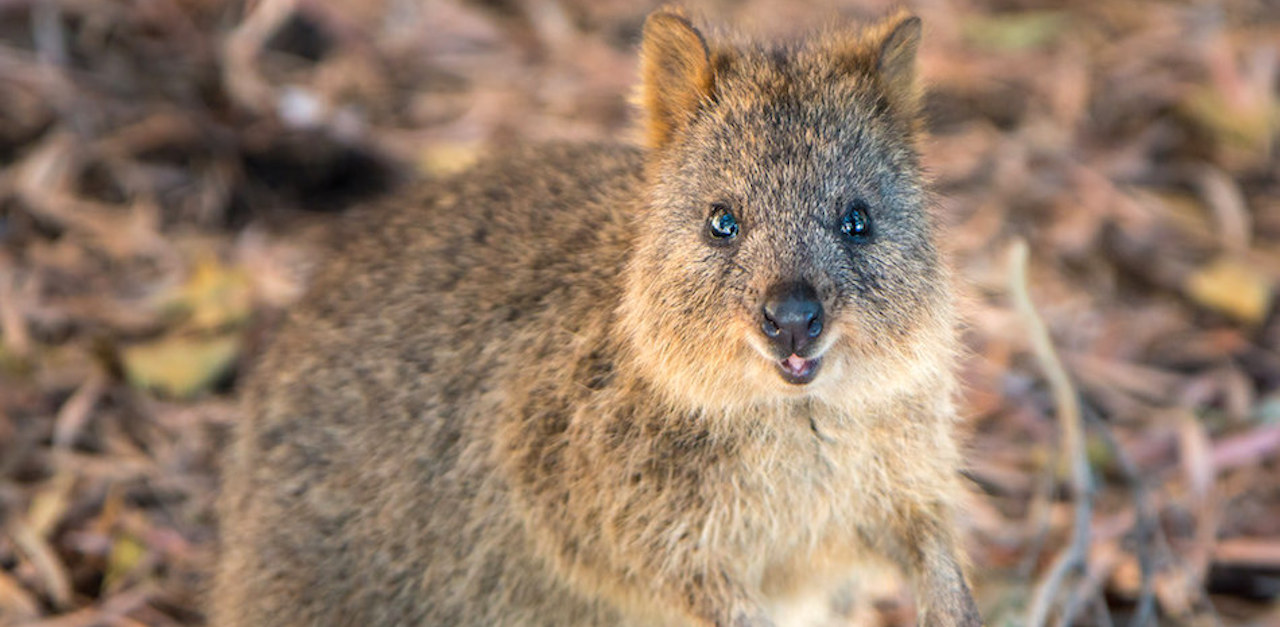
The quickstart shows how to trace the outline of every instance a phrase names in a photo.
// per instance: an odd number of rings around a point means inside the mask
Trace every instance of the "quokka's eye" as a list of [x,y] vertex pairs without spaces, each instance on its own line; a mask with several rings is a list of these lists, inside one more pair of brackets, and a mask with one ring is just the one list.
[[840,229],[842,234],[854,242],[861,242],[867,240],[871,233],[871,220],[865,203],[858,201],[850,204],[841,220]]
[[717,203],[712,205],[711,209],[712,211],[708,221],[708,232],[714,239],[721,240],[728,240],[733,238],[739,233],[739,227],[735,217],[726,205]]

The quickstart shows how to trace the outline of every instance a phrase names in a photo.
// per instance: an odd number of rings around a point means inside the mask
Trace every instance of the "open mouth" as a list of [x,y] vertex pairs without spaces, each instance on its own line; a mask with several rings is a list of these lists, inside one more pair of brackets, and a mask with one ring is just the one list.
[[804,385],[813,381],[821,364],[820,358],[804,358],[793,354],[777,363],[782,378],[789,383],[795,385]]

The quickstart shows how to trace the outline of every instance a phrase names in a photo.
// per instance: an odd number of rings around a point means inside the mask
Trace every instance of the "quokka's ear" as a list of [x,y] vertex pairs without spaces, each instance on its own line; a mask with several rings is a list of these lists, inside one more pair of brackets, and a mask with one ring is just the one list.
[[872,45],[876,55],[875,67],[880,84],[885,96],[895,110],[909,117],[917,116],[920,110],[921,92],[917,75],[916,59],[922,31],[922,24],[920,18],[905,12],[900,12],[867,31],[868,43]]
[[690,122],[714,89],[714,79],[709,50],[703,36],[677,8],[663,8],[650,15],[645,22],[641,50],[641,81],[638,94],[645,118],[644,134],[648,148],[655,150],[664,147],[679,129]]

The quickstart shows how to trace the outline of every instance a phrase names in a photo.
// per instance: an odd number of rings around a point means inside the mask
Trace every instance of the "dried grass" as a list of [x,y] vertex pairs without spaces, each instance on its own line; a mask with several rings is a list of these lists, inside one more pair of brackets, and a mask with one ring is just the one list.
[[[215,551],[216,456],[237,417],[235,397],[275,318],[306,286],[314,242],[334,211],[382,190],[408,171],[432,177],[462,168],[487,146],[522,140],[618,138],[629,135],[626,95],[634,74],[633,45],[647,7],[619,1],[476,2],[441,0],[420,3],[296,0],[0,0],[0,624],[189,625],[203,622],[198,599]],[[1091,531],[1072,552],[1082,566],[1055,584],[1056,620],[1074,615],[1077,624],[1276,625],[1280,587],[1280,319],[1274,299],[1280,276],[1280,10],[1268,0],[1061,2],[954,0],[917,5],[927,27],[923,62],[933,137],[926,156],[951,233],[947,243],[969,285],[965,408],[971,429],[977,501],[969,517],[980,599],[991,624],[1021,624],[1033,594],[1081,523]],[[1028,289],[1082,409],[1083,449],[1095,502],[1075,523],[1071,474],[1060,464],[1059,411],[1008,292],[1004,252],[1015,238],[1030,243]],[[717,20],[785,31],[830,15],[825,3],[741,0],[702,7]],[[888,1],[842,4],[840,12],[865,18],[885,12]],[[907,612],[880,611],[887,624],[907,620]]]

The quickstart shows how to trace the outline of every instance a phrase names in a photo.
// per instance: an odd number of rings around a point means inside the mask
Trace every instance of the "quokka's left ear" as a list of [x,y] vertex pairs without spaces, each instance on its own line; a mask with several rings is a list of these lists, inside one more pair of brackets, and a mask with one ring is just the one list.
[[920,114],[921,92],[917,76],[917,53],[921,38],[922,24],[919,18],[905,11],[901,11],[877,23],[860,29],[841,29],[829,32],[823,45],[843,73],[861,78],[870,78],[893,112],[904,119],[915,121]]

